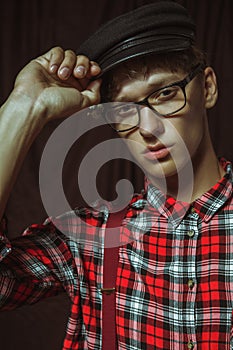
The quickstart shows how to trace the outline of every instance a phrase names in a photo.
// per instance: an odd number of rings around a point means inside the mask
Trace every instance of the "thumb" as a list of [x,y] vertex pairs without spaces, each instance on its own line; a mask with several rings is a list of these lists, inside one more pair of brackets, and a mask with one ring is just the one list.
[[87,107],[91,105],[100,103],[101,98],[100,93],[100,88],[102,81],[101,79],[97,79],[97,80],[92,81],[82,93],[82,94],[84,97],[84,101],[85,106],[83,106],[83,108]]

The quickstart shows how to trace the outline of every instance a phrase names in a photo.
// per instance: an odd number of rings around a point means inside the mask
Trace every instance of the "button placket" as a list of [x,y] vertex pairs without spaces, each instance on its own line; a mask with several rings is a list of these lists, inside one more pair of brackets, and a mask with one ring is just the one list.
[[187,344],[187,349],[192,349],[196,348],[196,338],[195,315],[195,305],[197,288],[196,283],[197,285],[196,256],[197,245],[198,235],[198,219],[199,217],[197,213],[194,208],[191,208],[190,212],[188,216],[188,222],[187,224],[188,230],[186,231],[188,248],[188,262],[189,260],[187,275],[187,285],[188,289],[187,298],[187,307],[189,310],[188,317],[187,322],[188,320],[188,324],[187,331],[189,340]]
[[188,281],[188,287],[189,289],[193,289],[193,288],[195,284],[193,277],[192,279],[191,277]]
[[190,238],[193,238],[195,234],[195,231],[192,229],[187,232],[187,233]]
[[192,340],[189,340],[188,345],[187,343],[187,348],[190,349],[194,349],[194,345],[195,346]]

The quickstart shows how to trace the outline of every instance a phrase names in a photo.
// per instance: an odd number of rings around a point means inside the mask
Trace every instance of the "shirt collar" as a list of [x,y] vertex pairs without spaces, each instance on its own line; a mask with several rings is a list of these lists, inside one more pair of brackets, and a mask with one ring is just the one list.
[[206,222],[211,219],[214,214],[221,208],[232,195],[232,186],[233,176],[231,163],[221,158],[220,162],[226,172],[225,176],[219,181],[208,191],[192,203],[188,203],[180,201],[176,201],[173,197],[163,194],[159,189],[155,187],[146,179],[145,182],[145,195],[138,198],[138,200],[134,199],[130,205],[136,209],[144,209],[148,204],[154,208],[157,215],[161,215],[167,218],[169,223],[176,227],[180,224],[187,212],[192,208],[196,211],[201,218]]
[[190,205],[189,203],[184,202],[180,201],[176,201],[173,197],[166,195],[165,195],[157,188],[152,185],[153,184],[148,183],[147,186],[147,200],[150,205],[158,210],[159,213],[168,219],[169,223],[176,227],[178,226],[189,209]]
[[231,163],[221,158],[220,162],[226,172],[223,178],[214,185],[210,190],[205,193],[193,203],[193,207],[195,210],[204,221],[208,222],[218,210],[220,210],[225,203],[231,198],[232,194],[232,189],[233,178],[232,167]]

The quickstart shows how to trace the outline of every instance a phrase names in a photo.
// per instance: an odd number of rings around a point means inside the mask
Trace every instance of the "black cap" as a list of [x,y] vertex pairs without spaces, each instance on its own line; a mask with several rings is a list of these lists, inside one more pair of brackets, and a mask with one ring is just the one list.
[[133,57],[145,55],[151,53],[163,53],[180,50],[184,50],[192,45],[195,39],[195,24],[184,7],[174,2],[168,1],[162,1],[149,4],[138,8],[113,19],[102,26],[91,36],[83,43],[77,51],[77,54],[82,54],[97,62],[102,69],[102,74],[119,64]]

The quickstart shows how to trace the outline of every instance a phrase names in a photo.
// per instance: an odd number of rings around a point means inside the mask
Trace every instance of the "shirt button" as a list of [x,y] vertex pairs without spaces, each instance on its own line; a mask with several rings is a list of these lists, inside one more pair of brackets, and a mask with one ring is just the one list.
[[189,349],[193,349],[194,347],[194,343],[190,340],[187,345],[188,350]]
[[194,286],[194,284],[195,284],[193,279],[189,279],[188,282],[188,286],[191,290]]
[[188,232],[188,236],[191,238],[195,235],[195,231],[193,230],[189,230]]

